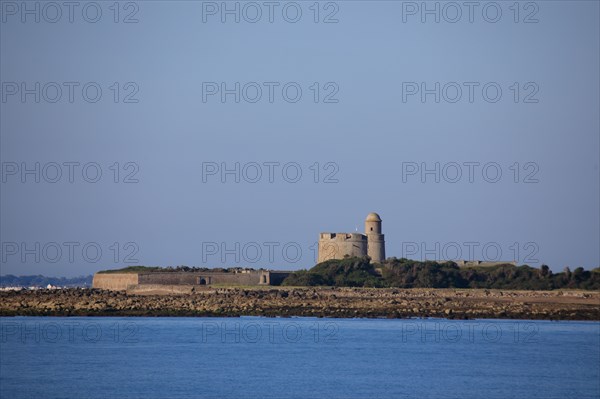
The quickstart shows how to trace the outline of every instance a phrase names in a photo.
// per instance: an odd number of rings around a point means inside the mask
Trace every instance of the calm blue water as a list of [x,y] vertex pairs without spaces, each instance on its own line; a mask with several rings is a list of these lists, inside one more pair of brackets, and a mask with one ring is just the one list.
[[600,398],[600,323],[490,320],[466,321],[430,320],[315,319],[309,318],[275,319],[257,318],[0,318],[0,398],[240,398],[475,398]]

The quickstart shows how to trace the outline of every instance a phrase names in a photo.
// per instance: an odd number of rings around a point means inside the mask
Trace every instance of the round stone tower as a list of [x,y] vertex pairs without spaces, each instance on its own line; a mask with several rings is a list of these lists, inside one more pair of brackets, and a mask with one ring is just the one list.
[[373,262],[380,263],[385,260],[385,247],[384,236],[382,233],[382,220],[377,213],[370,213],[365,220],[365,234],[367,237],[367,253]]

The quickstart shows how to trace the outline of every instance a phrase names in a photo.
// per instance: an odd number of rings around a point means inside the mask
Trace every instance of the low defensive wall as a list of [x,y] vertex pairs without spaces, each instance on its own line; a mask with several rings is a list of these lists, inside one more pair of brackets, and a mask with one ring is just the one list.
[[213,272],[209,271],[199,272],[152,272],[130,273],[95,273],[93,281],[93,288],[97,288],[111,290],[129,290],[139,286],[138,290],[144,290],[144,286],[193,286],[205,286],[217,284],[228,285],[245,285],[249,286],[262,285],[278,285],[292,272],[284,271],[252,270],[253,271],[231,272]]
[[93,278],[93,288],[97,288],[109,290],[125,290],[131,285],[135,285],[139,284],[139,275],[136,273],[96,273]]

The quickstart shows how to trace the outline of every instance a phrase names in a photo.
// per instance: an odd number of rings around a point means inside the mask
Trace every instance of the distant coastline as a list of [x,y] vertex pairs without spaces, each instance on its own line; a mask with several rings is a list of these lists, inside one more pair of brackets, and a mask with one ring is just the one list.
[[[437,263],[391,258],[381,263],[371,263],[369,256],[324,261],[309,270],[280,273],[263,269],[234,268],[230,269],[191,268],[186,266],[166,268],[137,266],[96,273],[94,288],[67,288],[7,290],[0,291],[0,316],[167,316],[218,317],[259,316],[272,317],[397,318],[425,318],[474,319],[479,318],[563,320],[600,320],[600,270],[566,269],[561,273],[552,273],[547,266],[536,268],[506,264],[483,267],[460,267],[453,262]],[[58,284],[87,282],[90,277],[51,280]],[[98,276],[107,281],[119,280],[119,285],[96,286]],[[24,281],[46,281],[39,275]]]
[[72,287],[91,287],[93,275],[73,277],[51,277],[40,275],[17,276],[9,274],[0,276],[0,288],[45,288],[49,285],[53,287],[67,288]]
[[600,290],[600,267],[588,271],[579,266],[573,270],[567,267],[561,273],[553,273],[547,265],[536,268],[525,265],[518,266],[508,263],[485,265],[464,265],[453,262],[419,261],[402,258],[389,258],[380,263],[374,262],[368,256],[326,260],[308,270],[280,271],[236,267],[227,269],[221,268],[214,269],[184,266],[163,268],[157,267],[134,266],[118,269],[98,271],[94,278],[93,288],[120,290],[143,288],[147,285],[180,285],[257,286],[261,285],[278,286],[400,288],[438,288],[477,289],[533,290],[579,289],[588,290]]

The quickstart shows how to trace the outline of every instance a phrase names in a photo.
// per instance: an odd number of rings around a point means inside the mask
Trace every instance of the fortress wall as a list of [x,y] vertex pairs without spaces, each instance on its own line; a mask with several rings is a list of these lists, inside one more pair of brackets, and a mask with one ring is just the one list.
[[[136,286],[132,292],[144,292],[148,290],[156,290],[158,286],[164,286],[166,290],[171,292],[180,291],[180,288],[174,289],[168,287],[175,286],[197,286],[202,284],[201,279],[207,285],[217,284],[230,285],[278,285],[292,272],[278,271],[280,272],[262,271],[254,271],[247,273],[233,273],[209,272],[165,272],[139,273],[96,273],[93,280],[93,287],[98,288],[112,290],[128,290],[132,286]],[[181,292],[189,292],[188,288],[181,288]]]
[[209,272],[175,272],[153,273],[140,274],[139,283],[141,285],[151,284],[174,285],[198,285],[201,278],[208,284],[222,284],[245,285],[258,285],[260,281],[260,272],[256,271],[249,273],[231,273]]
[[168,285],[195,284],[197,274],[193,273],[167,272],[163,273],[150,273],[140,274],[139,279],[139,284],[161,284]]
[[244,285],[258,285],[260,282],[260,272],[256,272],[252,273],[224,273],[220,274],[208,275],[206,276],[211,278],[211,284],[221,284]]
[[111,290],[126,290],[129,285],[134,285],[138,284],[138,273],[96,273],[93,278],[93,282],[92,287],[95,288]]

